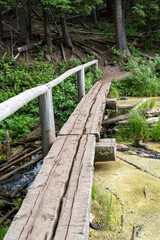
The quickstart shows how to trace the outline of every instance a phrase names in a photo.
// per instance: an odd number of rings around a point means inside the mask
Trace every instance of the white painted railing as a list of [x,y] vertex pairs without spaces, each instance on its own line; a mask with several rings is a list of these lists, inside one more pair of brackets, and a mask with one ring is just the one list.
[[57,78],[50,82],[46,84],[42,85],[36,87],[25,91],[16,96],[13,97],[2,103],[0,103],[0,121],[4,120],[19,109],[32,100],[38,97],[39,99],[40,120],[41,122],[42,140],[44,157],[47,154],[52,144],[56,137],[55,132],[54,114],[53,109],[52,92],[52,88],[57,85],[63,81],[68,77],[75,73],[77,73],[78,86],[78,96],[79,102],[85,94],[85,76],[84,69],[92,65],[95,65],[97,69],[98,67],[98,60],[94,60],[92,61],[87,63],[76,67],[69,70]]

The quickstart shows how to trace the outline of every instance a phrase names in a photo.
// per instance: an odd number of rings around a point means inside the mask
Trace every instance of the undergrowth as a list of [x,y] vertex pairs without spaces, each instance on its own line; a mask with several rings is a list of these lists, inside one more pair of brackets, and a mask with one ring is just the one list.
[[157,55],[154,60],[148,60],[145,58],[140,56],[140,52],[131,46],[130,49],[132,52],[132,56],[129,62],[123,65],[123,69],[130,71],[133,74],[123,80],[112,83],[110,91],[110,95],[115,97],[120,96],[148,96],[146,97],[158,96],[160,91],[160,56]]
[[[44,60],[45,49],[41,49],[38,57],[31,62],[27,62],[22,59],[19,62],[15,63],[13,58],[9,57],[4,58],[0,58],[0,102],[6,101],[8,99],[15,96],[21,92],[31,88],[35,87],[40,84],[44,84],[49,82],[56,78],[67,70],[76,66],[87,62],[93,60],[93,57],[84,58],[82,63],[78,60],[73,60],[67,63],[62,62],[58,63],[48,62]],[[0,123],[0,141],[5,141],[5,131],[9,130],[10,140],[18,140],[37,126],[39,120],[39,116],[38,99],[35,99],[23,107],[14,114],[1,122]],[[53,88],[53,97],[54,111],[56,122],[56,126],[59,130],[68,118],[75,108],[78,102],[77,78],[75,73],[60,84]],[[88,92],[95,82],[102,76],[102,72],[99,70],[95,70],[94,66],[85,70],[85,82],[86,92]]]

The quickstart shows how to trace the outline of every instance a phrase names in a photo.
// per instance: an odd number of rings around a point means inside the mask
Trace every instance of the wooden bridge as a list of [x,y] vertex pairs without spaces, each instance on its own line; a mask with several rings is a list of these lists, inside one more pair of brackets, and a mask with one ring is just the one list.
[[[6,118],[25,104],[35,98],[39,96],[43,146],[45,157],[42,167],[33,184],[29,189],[26,197],[19,211],[15,217],[4,239],[5,240],[73,240],[88,239],[89,229],[89,220],[93,171],[95,151],[96,141],[99,141],[102,117],[105,108],[106,96],[110,88],[111,78],[106,81],[106,76],[95,84],[88,94],[84,96],[85,87],[84,82],[84,69],[94,64],[98,64],[96,60],[70,70],[58,78],[49,83],[27,91],[5,102],[0,104],[0,121]],[[82,99],[74,111],[60,131],[57,138],[55,138],[54,121],[51,88],[77,71],[78,83],[79,100]]]

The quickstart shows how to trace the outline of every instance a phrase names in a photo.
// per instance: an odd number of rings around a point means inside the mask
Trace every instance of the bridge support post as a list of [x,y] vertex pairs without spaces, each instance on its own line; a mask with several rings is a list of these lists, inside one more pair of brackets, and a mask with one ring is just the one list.
[[50,148],[56,137],[55,130],[55,125],[53,107],[52,92],[52,88],[50,88],[47,92],[39,97],[39,102],[40,120],[41,124],[42,140],[43,151],[44,157],[46,156],[50,149]]
[[79,103],[85,94],[85,79],[84,68],[81,69],[81,70],[77,72],[78,87],[78,97]]

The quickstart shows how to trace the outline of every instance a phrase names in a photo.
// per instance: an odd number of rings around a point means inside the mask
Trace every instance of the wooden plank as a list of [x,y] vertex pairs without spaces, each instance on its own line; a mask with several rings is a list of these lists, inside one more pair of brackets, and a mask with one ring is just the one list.
[[71,239],[74,237],[74,239],[88,239],[89,227],[89,214],[90,210],[91,192],[93,173],[94,156],[95,150],[95,135],[83,135],[80,144],[75,161],[72,172],[67,191],[63,200],[62,208],[57,228],[55,233],[54,240]]
[[97,95],[96,101],[92,108],[90,112],[90,115],[88,119],[85,127],[86,129],[86,133],[89,134],[94,134],[96,135],[98,139],[97,139],[98,141],[100,133],[102,120],[103,118],[103,114],[105,109],[106,99],[106,95],[108,94],[110,87],[111,82],[103,82],[102,86]]
[[53,230],[56,225],[58,217],[59,210],[62,198],[66,189],[66,185],[69,178],[73,160],[77,149],[78,144],[79,136],[61,136],[56,140],[51,149],[49,153],[45,159],[44,164],[42,168],[35,181],[29,190],[27,195],[19,211],[15,217],[7,234],[5,237],[5,240],[40,239],[51,239],[52,234]]
[[88,118],[89,114],[90,114],[90,110],[95,101],[100,88],[101,88],[102,82],[100,81],[98,81],[88,93],[83,98],[67,121],[64,125],[60,131],[59,135],[74,134],[80,134],[84,133],[84,127]]

